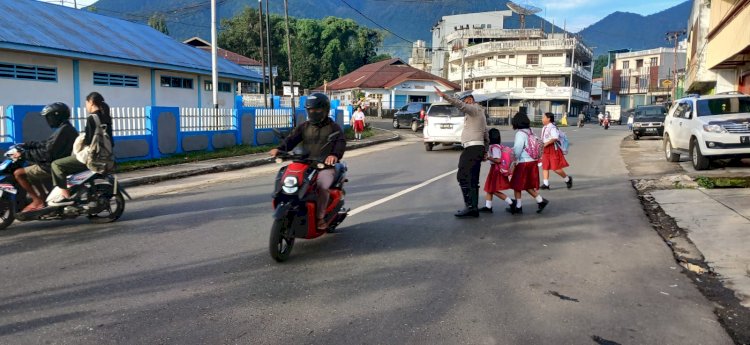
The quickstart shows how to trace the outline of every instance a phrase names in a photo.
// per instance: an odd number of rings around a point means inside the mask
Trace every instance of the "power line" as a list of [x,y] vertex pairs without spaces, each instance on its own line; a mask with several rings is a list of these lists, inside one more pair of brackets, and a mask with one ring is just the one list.
[[401,39],[409,43],[413,44],[414,42],[407,39],[397,34],[380,24],[376,22],[354,7],[346,1],[344,0],[340,0],[340,1],[359,14],[366,19],[373,23],[377,26],[388,32]]

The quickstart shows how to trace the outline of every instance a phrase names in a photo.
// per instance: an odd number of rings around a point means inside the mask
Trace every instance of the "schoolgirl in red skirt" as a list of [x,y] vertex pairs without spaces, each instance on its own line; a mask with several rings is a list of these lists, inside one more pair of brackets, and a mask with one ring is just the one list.
[[569,165],[558,143],[559,139],[559,131],[554,122],[554,114],[548,112],[543,115],[542,121],[544,125],[542,137],[545,146],[544,147],[542,158],[543,182],[541,189],[550,189],[549,176],[550,169],[563,178],[568,188],[571,189],[573,182],[572,177],[566,174],[564,170]]
[[512,203],[511,198],[500,191],[512,189],[506,171],[512,164],[512,162],[503,162],[503,151],[511,149],[501,145],[501,135],[498,129],[493,128],[488,131],[490,143],[488,155],[488,160],[491,165],[484,187],[485,194],[485,206],[479,209],[478,212],[492,213],[492,200],[495,195],[509,205]]
[[357,106],[356,110],[352,116],[353,126],[353,130],[355,134],[355,140],[362,140],[362,134],[364,130],[365,126],[365,116],[361,106]]
[[539,174],[538,161],[529,155],[530,140],[533,136],[533,132],[530,128],[530,121],[528,117],[525,113],[517,112],[513,118],[511,124],[516,131],[513,150],[518,163],[515,168],[510,182],[511,186],[514,191],[515,200],[512,200],[510,207],[505,210],[513,214],[518,214],[522,213],[522,192],[525,191],[534,198],[538,206],[537,213],[541,213],[550,201],[543,198],[537,190],[539,187]]

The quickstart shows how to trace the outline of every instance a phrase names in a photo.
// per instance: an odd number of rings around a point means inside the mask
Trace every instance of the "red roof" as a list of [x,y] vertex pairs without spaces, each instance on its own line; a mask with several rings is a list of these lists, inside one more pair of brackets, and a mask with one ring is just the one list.
[[[261,64],[259,61],[249,58],[222,48],[217,48],[217,55],[236,64],[243,66],[260,66]],[[200,46],[196,48],[198,48],[210,52],[211,48],[210,46],[206,47],[207,46]]]
[[[338,90],[357,89],[384,89],[393,87],[403,82],[408,81],[420,80],[425,81],[435,81],[454,90],[460,89],[460,86],[445,79],[405,64],[401,59],[395,58],[394,59],[386,60],[363,66],[356,70],[327,84],[326,89],[334,91]],[[324,86],[320,86],[315,90],[322,90]]]

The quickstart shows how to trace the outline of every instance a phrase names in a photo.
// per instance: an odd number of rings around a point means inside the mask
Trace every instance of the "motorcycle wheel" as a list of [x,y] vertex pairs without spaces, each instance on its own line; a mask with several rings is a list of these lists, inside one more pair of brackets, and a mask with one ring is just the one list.
[[282,219],[276,219],[272,225],[269,243],[269,250],[272,258],[278,262],[282,262],[287,260],[292,250],[295,241],[295,237],[287,238],[282,234],[286,222]]
[[89,214],[88,216],[90,222],[98,224],[107,223],[113,222],[120,218],[124,211],[125,205],[125,200],[121,192],[119,190],[118,193],[111,198],[110,199],[110,203],[108,208],[99,213],[95,214]]
[[0,230],[5,230],[8,226],[12,224],[15,219],[15,212],[13,211],[11,202],[8,200],[0,199]]

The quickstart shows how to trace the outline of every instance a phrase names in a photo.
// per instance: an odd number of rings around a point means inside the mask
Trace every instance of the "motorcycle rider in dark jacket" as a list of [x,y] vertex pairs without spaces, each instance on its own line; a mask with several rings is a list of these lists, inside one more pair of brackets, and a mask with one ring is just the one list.
[[[271,150],[269,154],[275,157],[279,151],[289,151],[301,143],[311,159],[323,160],[327,167],[319,171],[317,183],[318,196],[317,203],[317,229],[325,229],[326,225],[324,221],[325,209],[329,200],[329,190],[335,178],[335,171],[332,166],[342,159],[346,148],[346,142],[342,128],[329,118],[330,102],[327,96],[321,93],[315,93],[307,97],[305,105],[309,120],[296,127],[284,141],[276,148]],[[328,136],[336,132],[340,133],[328,144]]]
[[[48,139],[40,142],[34,141],[26,142],[21,145],[23,150],[15,154],[13,158],[22,159],[35,164],[14,171],[15,178],[18,183],[28,194],[33,201],[24,208],[22,212],[32,211],[44,207],[44,201],[46,197],[43,186],[46,181],[51,181],[51,165],[54,160],[72,155],[74,142],[78,135],[77,131],[69,121],[71,115],[68,106],[63,103],[58,102],[46,105],[40,113],[54,131]],[[37,192],[34,186],[38,188]]]

